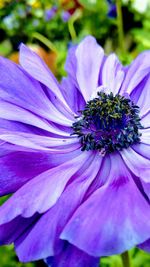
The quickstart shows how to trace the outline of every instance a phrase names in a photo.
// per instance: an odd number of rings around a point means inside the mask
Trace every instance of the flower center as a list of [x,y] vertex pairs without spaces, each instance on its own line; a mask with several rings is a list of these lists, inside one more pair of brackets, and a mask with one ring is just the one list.
[[80,140],[82,147],[82,151],[97,150],[102,154],[109,153],[116,151],[122,150],[123,148],[127,148],[131,145],[140,142],[140,135],[139,131],[142,127],[140,123],[139,112],[139,107],[135,105],[131,100],[124,97],[118,94],[114,96],[113,93],[107,94],[103,92],[98,92],[97,97],[92,100],[88,101],[84,109],[85,110],[80,111],[81,115],[77,117],[77,121],[72,125],[73,132],[72,135],[77,135]]

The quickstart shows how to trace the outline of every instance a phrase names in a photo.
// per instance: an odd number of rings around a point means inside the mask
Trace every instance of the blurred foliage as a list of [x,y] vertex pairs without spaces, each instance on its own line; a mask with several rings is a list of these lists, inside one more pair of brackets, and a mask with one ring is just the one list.
[[[14,249],[12,245],[8,246],[6,246],[0,247],[0,266],[3,267],[46,267],[45,263],[42,261],[37,261],[32,263],[28,263],[24,264],[19,262],[17,257],[14,251]],[[132,267],[149,267],[150,265],[150,255],[146,253],[135,248],[136,249],[133,249],[129,252],[131,261],[132,263]],[[122,267],[122,263],[120,255],[114,255],[116,256],[106,257],[101,259],[101,262],[100,267]]]
[[[68,48],[77,43],[85,36],[89,34],[95,36],[97,40],[104,48],[107,54],[115,51],[118,55],[121,61],[125,64],[129,64],[138,54],[138,53],[150,48],[150,0],[122,0],[122,7],[124,31],[124,38],[125,50],[123,54],[118,44],[118,33],[115,0],[60,0],[12,0],[0,0],[0,55],[6,56],[18,63],[18,49],[21,42],[25,43],[42,57],[48,65],[51,70],[60,78],[65,75],[64,66]],[[12,245],[8,246],[4,246],[0,248],[0,267],[43,267],[46,265],[41,261],[33,263],[23,264],[19,262],[16,256]],[[130,254],[134,267],[150,267],[150,255],[137,249],[131,249]],[[118,255],[101,259],[101,267],[122,267],[121,257]],[[7,199],[7,197],[1,198],[1,203]]]
[[20,1],[16,0],[11,1],[9,0],[0,0],[0,54],[9,57],[12,52],[17,51],[21,42],[28,44],[35,44],[49,53],[55,52],[55,61],[52,62],[52,69],[58,77],[60,77],[65,74],[64,69],[64,64],[68,47],[79,42],[83,37],[89,34],[93,35],[104,48],[106,53],[114,51],[116,52],[124,64],[129,64],[138,53],[146,49],[150,49],[150,37],[149,33],[150,27],[150,7],[144,6],[147,9],[143,10],[143,3],[147,0],[141,1],[141,10],[135,1],[139,2],[139,0],[122,0],[122,6],[125,37],[124,41],[126,52],[122,54],[118,45],[118,36],[117,19],[113,10],[115,6],[115,0],[60,0],[24,0]]

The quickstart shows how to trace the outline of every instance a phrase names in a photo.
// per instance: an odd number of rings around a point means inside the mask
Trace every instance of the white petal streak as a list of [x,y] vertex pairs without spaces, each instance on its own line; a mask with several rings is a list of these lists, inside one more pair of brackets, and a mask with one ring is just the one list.
[[135,152],[132,148],[127,148],[129,149],[125,149],[119,153],[121,154],[121,155],[124,160],[125,163],[128,167],[134,174],[142,179],[146,182],[150,182],[150,160],[149,160],[146,158],[145,158],[139,154]]
[[133,91],[140,83],[146,76],[150,71],[150,62],[149,58],[150,56],[150,52],[148,51],[140,54],[132,63],[129,67],[127,71],[127,73],[124,82],[122,86],[121,91],[122,94],[127,93],[130,95]]
[[100,70],[102,63],[102,62],[104,55],[103,49],[99,46],[94,38],[90,36],[88,36],[79,44],[75,52],[77,60],[77,70],[76,74],[78,83],[79,84],[79,88],[86,102],[89,100],[94,90],[97,88],[98,84]]
[[105,92],[108,94],[111,92],[113,92],[113,94],[117,94],[122,84],[125,74],[123,70],[123,68],[116,55],[114,54],[112,54],[107,57],[102,70],[102,85],[107,88]]
[[59,166],[49,170],[37,176],[20,188],[9,200],[4,203],[0,209],[0,224],[11,221],[14,218],[20,215],[24,217],[31,217],[36,212],[43,213],[45,212],[54,205],[62,193],[67,183],[70,179],[78,170],[82,169],[83,165],[86,163],[90,156],[93,157],[93,154],[89,153],[80,153],[79,156],[69,161],[64,163]]
[[150,111],[149,111],[141,117],[141,123],[144,128],[149,128],[150,126]]
[[149,76],[143,89],[141,92],[141,94],[137,102],[137,104],[140,108],[140,116],[144,116],[144,114],[147,114],[150,110],[150,76]]
[[34,78],[39,81],[45,85],[59,98],[63,105],[67,108],[70,113],[71,111],[64,98],[60,90],[60,86],[56,79],[45,63],[36,53],[31,50],[26,46],[22,44],[20,47],[20,62],[22,66],[26,71],[28,73]]
[[140,138],[142,144],[143,143],[150,145],[150,129],[149,128],[147,129],[141,129],[139,132],[142,134]]
[[80,144],[78,139],[74,137],[66,138],[56,138],[43,136],[39,136],[34,134],[30,134],[17,132],[11,132],[3,133],[6,132],[1,130],[0,139],[1,140],[18,146],[22,146],[27,148],[50,151],[56,151],[60,150],[60,152],[63,150],[65,150],[65,152],[69,145],[69,148],[71,145],[73,150],[74,146],[75,145],[79,146],[80,148]]
[[0,106],[0,118],[8,120],[14,122],[12,121],[19,122],[23,123],[40,128],[49,132],[56,133],[56,134],[65,136],[69,135],[69,134],[57,128],[43,119],[35,115],[29,111],[22,108],[13,104],[1,101]]

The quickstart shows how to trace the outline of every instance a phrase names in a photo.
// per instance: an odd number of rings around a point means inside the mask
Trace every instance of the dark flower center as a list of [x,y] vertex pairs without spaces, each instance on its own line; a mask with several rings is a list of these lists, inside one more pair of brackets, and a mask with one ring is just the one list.
[[88,101],[84,109],[80,111],[81,115],[77,117],[77,121],[72,125],[73,132],[72,135],[77,135],[80,140],[82,147],[82,151],[87,150],[98,150],[101,154],[110,153],[116,151],[122,150],[123,148],[127,148],[131,145],[140,142],[140,135],[139,131],[142,127],[140,123],[139,112],[139,107],[135,105],[131,100],[124,97],[118,94],[114,96],[113,93],[107,94],[103,92],[98,92],[97,97],[92,100]]

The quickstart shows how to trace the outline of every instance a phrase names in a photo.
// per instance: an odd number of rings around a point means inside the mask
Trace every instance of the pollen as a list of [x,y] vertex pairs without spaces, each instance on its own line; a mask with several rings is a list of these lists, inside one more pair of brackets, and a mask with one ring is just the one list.
[[73,123],[72,128],[72,135],[77,135],[79,139],[82,146],[82,151],[97,150],[101,153],[102,151],[104,154],[113,152],[118,151],[140,142],[140,136],[139,129],[143,128],[140,122],[139,111],[139,107],[135,105],[131,100],[122,96],[118,94],[114,96],[113,93],[107,94],[103,92],[98,92],[96,98],[87,102],[84,109],[80,111],[80,115],[77,119],[77,121]]

